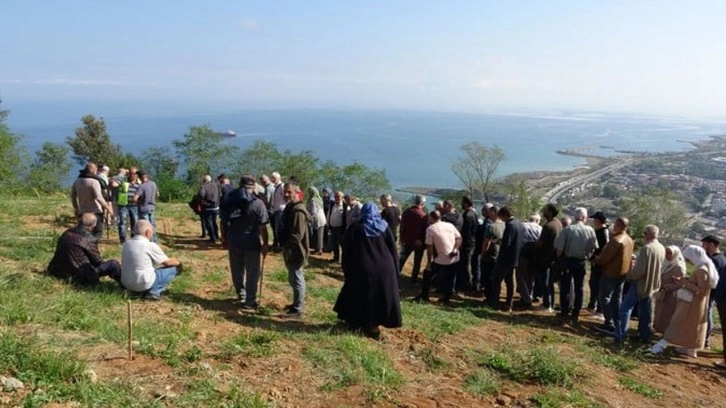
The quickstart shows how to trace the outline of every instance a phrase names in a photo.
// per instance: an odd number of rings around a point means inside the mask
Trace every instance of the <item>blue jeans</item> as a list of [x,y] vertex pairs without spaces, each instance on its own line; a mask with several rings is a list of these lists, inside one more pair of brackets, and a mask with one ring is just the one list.
[[230,243],[229,250],[230,267],[234,288],[239,300],[250,306],[256,305],[257,288],[259,282],[261,267],[260,250],[244,250]]
[[624,283],[624,278],[613,278],[601,276],[599,284],[599,304],[604,315],[606,325],[612,325],[617,326],[619,321],[620,315],[619,317],[622,301],[622,295]]
[[129,228],[131,231],[131,236],[133,236],[133,230],[134,226],[139,218],[138,210],[138,206],[118,206],[118,232],[120,241],[123,242],[126,240],[126,231],[127,217],[128,219]]
[[215,242],[220,240],[219,229],[217,223],[217,217],[219,213],[219,209],[207,208],[203,212],[202,217],[202,221],[206,231],[209,236],[209,241]]
[[293,297],[292,310],[299,312],[302,312],[304,308],[304,300],[306,288],[306,284],[304,276],[302,265],[293,265],[286,262],[285,264],[288,271],[288,277],[289,283],[293,290]]
[[151,242],[156,242],[157,240],[157,235],[155,221],[154,215],[154,211],[153,209],[147,212],[143,212],[139,210],[138,216],[139,218],[137,219],[142,219],[146,220],[150,222],[154,228],[154,233],[152,237]]
[[169,284],[177,275],[177,266],[167,267],[155,269],[156,278],[149,291],[150,294],[156,297],[160,296]]
[[639,315],[638,328],[639,337],[641,341],[650,341],[651,331],[650,329],[652,306],[650,297],[639,299],[636,282],[631,282],[629,289],[623,300],[619,315],[620,320],[616,326],[616,339],[621,342],[625,340],[627,333],[632,310],[637,306]]
[[570,305],[572,305],[572,318],[578,318],[583,302],[584,279],[586,272],[586,261],[569,257],[565,259],[564,269],[562,272],[560,290],[560,296],[561,314],[566,317],[569,313]]

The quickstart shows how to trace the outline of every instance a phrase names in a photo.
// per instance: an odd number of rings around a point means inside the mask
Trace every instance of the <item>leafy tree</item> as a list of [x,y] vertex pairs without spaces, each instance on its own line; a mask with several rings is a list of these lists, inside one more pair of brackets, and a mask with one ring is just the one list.
[[294,177],[299,185],[304,188],[314,184],[319,177],[319,159],[310,151],[303,151],[295,153],[287,149],[282,155],[278,171],[285,178]]
[[391,187],[384,169],[369,168],[361,163],[356,162],[341,167],[331,161],[326,161],[321,166],[317,180],[319,185],[324,186],[330,186],[335,189],[350,193],[358,197],[361,201],[376,200],[381,194],[390,192]]
[[23,159],[25,155],[25,151],[21,143],[23,139],[18,135],[12,133],[5,122],[10,111],[0,109],[0,159],[0,187],[6,188],[17,184],[19,180],[19,176],[22,172],[22,167]]
[[269,174],[274,171],[281,172],[280,165],[283,160],[283,155],[279,150],[276,143],[262,140],[255,140],[252,146],[242,151],[234,166],[234,173],[240,175],[250,174],[258,177],[264,174]]
[[653,224],[659,226],[661,240],[665,242],[682,243],[687,230],[688,221],[686,208],[681,200],[668,190],[650,189],[641,193],[630,193],[621,200],[619,213],[628,218],[630,222],[630,234],[638,243],[642,243],[642,235],[646,225]]
[[40,150],[36,151],[36,156],[29,174],[28,181],[30,186],[41,192],[47,193],[61,190],[63,186],[62,183],[67,177],[72,168],[72,164],[68,157],[69,151],[68,147],[50,142],[45,142]]
[[119,145],[112,143],[110,136],[107,131],[105,121],[101,118],[96,118],[90,114],[82,117],[81,119],[83,126],[75,129],[75,136],[66,138],[67,143],[73,151],[73,158],[81,167],[90,161],[99,165],[104,164],[108,165],[112,168],[118,167],[123,158],[122,151]]
[[159,147],[150,147],[143,152],[140,161],[140,167],[157,179],[163,178],[174,178],[178,170],[179,162],[175,155],[172,154],[167,148]]
[[483,195],[485,201],[489,201],[489,197],[491,185],[497,171],[501,163],[505,158],[504,150],[498,146],[488,147],[476,141],[472,141],[460,146],[461,156],[454,160],[452,164],[452,170],[475,200]]
[[238,148],[233,146],[223,146],[223,137],[217,133],[208,125],[201,126],[191,126],[188,133],[180,140],[178,139],[171,141],[176,150],[182,166],[186,171],[185,179],[187,183],[194,184],[199,183],[204,175],[211,174],[227,170],[230,166],[229,160],[237,156]]
[[509,184],[506,188],[506,193],[508,197],[506,204],[508,206],[512,209],[516,217],[521,221],[526,221],[531,214],[538,213],[542,206],[540,197],[538,197],[532,194],[527,187],[526,183],[522,178]]

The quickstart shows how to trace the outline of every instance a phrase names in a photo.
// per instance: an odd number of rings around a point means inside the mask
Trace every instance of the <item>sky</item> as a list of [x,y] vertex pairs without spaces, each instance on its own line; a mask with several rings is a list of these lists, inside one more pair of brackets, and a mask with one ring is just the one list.
[[169,0],[109,2],[104,1],[2,0],[0,15],[3,39],[0,43],[0,94],[4,103],[79,100],[142,103],[184,102],[204,106],[406,109],[473,112],[505,111],[515,109],[568,109],[726,117],[726,1],[423,1],[303,1]]

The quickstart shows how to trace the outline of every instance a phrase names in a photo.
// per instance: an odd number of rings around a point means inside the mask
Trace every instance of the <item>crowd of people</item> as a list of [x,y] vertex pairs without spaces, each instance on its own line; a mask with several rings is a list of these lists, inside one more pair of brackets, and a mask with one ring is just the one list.
[[[438,202],[427,212],[425,196],[415,196],[411,206],[402,211],[388,194],[381,195],[379,204],[360,202],[354,195],[310,186],[304,193],[293,177],[284,182],[278,172],[268,176],[243,176],[235,189],[223,173],[215,181],[207,174],[191,205],[201,217],[202,235],[214,243],[221,241],[228,252],[233,287],[241,308],[253,311],[258,308],[257,293],[262,265],[269,252],[279,252],[288,272],[293,302],[285,308],[285,317],[299,317],[304,313],[306,284],[304,270],[310,254],[333,253],[330,261],[342,265],[344,283],[334,308],[341,320],[372,337],[380,336],[379,326],[393,328],[402,326],[399,284],[406,284],[402,271],[412,253],[413,261],[408,286],[421,289],[413,301],[427,302],[434,287],[441,305],[450,305],[462,293],[470,299],[483,298],[483,305],[508,312],[538,308],[545,314],[556,314],[561,324],[579,326],[583,314],[600,323],[594,328],[620,345],[629,340],[649,344],[655,332],[663,335],[649,350],[657,355],[673,344],[679,353],[695,358],[698,350],[709,347],[713,329],[712,308],[717,308],[722,326],[726,319],[726,280],[719,279],[726,270],[726,258],[719,249],[720,241],[716,236],[704,236],[700,246],[663,246],[658,239],[661,230],[654,224],[643,229],[643,244],[636,253],[627,218],[618,216],[611,225],[601,211],[589,216],[586,208],[576,208],[572,216],[561,216],[555,204],[545,204],[540,214],[530,214],[521,222],[509,207],[486,203],[478,214],[470,196],[462,196],[458,208],[451,199]],[[53,275],[91,284],[108,275],[129,290],[157,301],[168,284],[182,269],[179,260],[167,257],[155,242],[153,211],[159,190],[142,170],[122,170],[105,184],[90,162],[73,185],[72,203],[81,223],[62,234],[49,270]],[[117,213],[118,234],[123,246],[121,263],[101,260],[97,244],[103,220]],[[637,336],[628,338],[631,315],[638,315]],[[589,270],[589,300],[585,307],[585,284]],[[693,264],[694,272],[688,275],[686,262]],[[555,285],[559,288],[559,303],[555,302]],[[131,239],[127,241],[127,225],[131,227]],[[716,363],[726,370],[726,361]],[[506,292],[501,299],[502,283]]]

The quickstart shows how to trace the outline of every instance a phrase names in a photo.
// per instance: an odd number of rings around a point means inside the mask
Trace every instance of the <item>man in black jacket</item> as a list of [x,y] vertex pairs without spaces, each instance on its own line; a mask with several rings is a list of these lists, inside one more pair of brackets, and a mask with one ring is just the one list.
[[217,217],[219,213],[220,193],[220,189],[219,185],[213,182],[210,175],[205,175],[203,178],[203,183],[200,189],[199,194],[204,206],[202,217],[206,231],[209,235],[209,241],[214,244],[220,240],[219,231],[217,223]]

